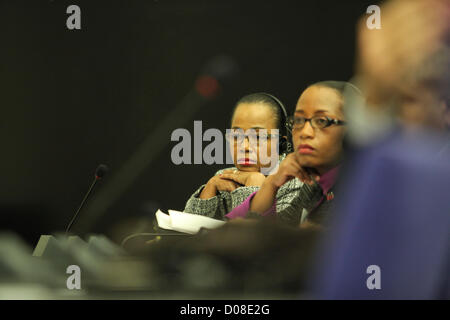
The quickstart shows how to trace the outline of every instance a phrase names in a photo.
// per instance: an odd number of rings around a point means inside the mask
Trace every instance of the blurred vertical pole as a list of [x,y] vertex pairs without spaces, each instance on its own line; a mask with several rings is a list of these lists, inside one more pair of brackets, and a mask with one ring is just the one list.
[[159,155],[170,141],[171,132],[176,129],[188,123],[199,110],[209,101],[217,97],[222,85],[234,77],[238,72],[238,68],[234,60],[228,56],[217,56],[206,63],[196,80],[194,87],[190,90],[178,105],[174,108],[160,121],[158,126],[145,138],[143,142],[121,167],[117,170],[111,172],[111,177],[92,199],[86,210],[82,216],[80,216],[80,221],[75,228],[86,233],[100,217],[104,215],[107,211],[126,191]]

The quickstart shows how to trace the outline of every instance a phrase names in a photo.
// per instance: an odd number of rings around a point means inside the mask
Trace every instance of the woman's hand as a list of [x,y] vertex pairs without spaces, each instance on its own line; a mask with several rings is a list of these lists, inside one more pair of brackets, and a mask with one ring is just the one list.
[[300,166],[297,160],[296,154],[291,153],[282,161],[276,173],[267,177],[259,190],[252,199],[250,205],[250,211],[262,214],[271,208],[275,200],[276,195],[279,188],[288,181],[296,177],[305,183],[314,184],[314,180],[318,181],[319,176],[309,172],[310,171]]
[[201,200],[202,199],[208,199],[213,197],[216,196],[218,191],[228,191],[230,192],[241,186],[236,182],[231,180],[225,179],[218,175],[216,175],[209,180],[199,196]]
[[282,161],[276,173],[268,177],[268,183],[272,184],[274,188],[279,188],[288,181],[296,177],[305,183],[310,184],[310,185],[314,183],[313,179],[318,182],[319,176],[314,174],[310,174],[306,169],[301,167],[297,160],[295,153],[291,153]]
[[221,177],[235,182],[241,185],[246,186],[255,186],[259,187],[263,184],[265,180],[265,176],[262,173],[258,172],[248,172],[236,170],[228,169],[229,170],[224,170],[224,172],[219,176]]

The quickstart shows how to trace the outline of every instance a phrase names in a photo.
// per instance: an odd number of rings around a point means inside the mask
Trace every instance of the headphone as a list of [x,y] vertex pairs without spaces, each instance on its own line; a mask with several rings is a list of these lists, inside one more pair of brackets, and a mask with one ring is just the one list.
[[279,151],[280,155],[285,153],[287,154],[293,152],[292,138],[291,125],[288,120],[287,112],[284,106],[280,100],[274,96],[268,93],[260,92],[259,94],[265,95],[275,101],[277,105],[281,111],[280,128]]

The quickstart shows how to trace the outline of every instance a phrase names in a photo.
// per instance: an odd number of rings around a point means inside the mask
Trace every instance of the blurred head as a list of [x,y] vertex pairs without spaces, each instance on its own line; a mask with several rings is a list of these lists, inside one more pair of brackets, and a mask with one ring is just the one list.
[[373,124],[373,115],[379,113],[380,117],[387,116],[385,120],[397,120],[407,128],[415,128],[445,130],[447,126],[447,115],[446,104],[449,93],[450,81],[450,52],[449,48],[450,30],[450,2],[446,0],[391,0],[382,2],[381,11],[383,15],[381,29],[374,31],[366,27],[366,14],[359,20],[357,34],[356,77],[359,84],[365,93],[370,120]]
[[[238,101],[232,113],[231,126],[231,136],[228,136],[234,163],[237,168],[242,171],[251,171],[260,172],[262,168],[270,168],[274,166],[274,162],[278,160],[278,146],[279,136],[282,131],[280,129],[283,119],[280,108],[275,100],[269,96],[261,93],[256,93],[245,96]],[[262,161],[260,154],[266,155],[273,160],[265,159]]]
[[344,104],[343,91],[347,84],[346,82],[330,81],[322,81],[314,84],[308,87],[301,95],[297,103],[292,122],[292,136],[296,157],[302,167],[307,168],[315,169],[321,174],[331,169],[339,164],[343,158],[343,142],[346,131],[344,111],[343,108]]
[[399,94],[396,101],[396,114],[400,122],[406,127],[412,128],[417,127],[425,127],[441,131],[447,131],[450,126],[448,106],[447,100],[441,97],[438,92],[431,87],[421,86],[407,92]]

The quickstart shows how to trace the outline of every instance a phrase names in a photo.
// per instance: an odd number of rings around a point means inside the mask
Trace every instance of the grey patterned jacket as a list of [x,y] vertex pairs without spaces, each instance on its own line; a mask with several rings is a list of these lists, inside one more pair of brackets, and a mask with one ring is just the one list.
[[[276,197],[276,210],[278,216],[283,222],[294,225],[298,225],[307,219],[308,215],[317,203],[322,197],[322,188],[317,184],[310,186],[301,182],[298,178],[294,178],[283,185],[278,191]],[[197,214],[223,220],[225,215],[246,200],[251,194],[259,189],[259,187],[240,187],[231,192],[223,191],[219,191],[218,195],[209,199],[200,199],[199,196],[205,186],[203,184],[188,200],[185,207],[184,212]],[[323,203],[314,212],[329,208],[329,203]],[[225,169],[217,171],[216,175],[222,173]]]
[[[225,219],[225,215],[239,205],[253,193],[259,189],[259,187],[239,187],[231,192],[225,191],[219,191],[217,195],[209,199],[200,199],[199,196],[206,184],[204,184],[196,191],[192,195],[188,200],[185,207],[184,212],[202,215],[217,219],[223,220]],[[233,167],[231,168],[223,169],[216,172],[215,175],[221,174],[224,170],[231,169],[238,169]]]
[[323,226],[333,209],[334,201],[332,200],[324,200],[318,205],[323,196],[323,191],[319,184],[310,185],[302,183],[299,179],[295,178],[284,184],[279,190],[276,197],[276,207],[277,217],[282,221],[288,224],[297,226],[307,220]]

